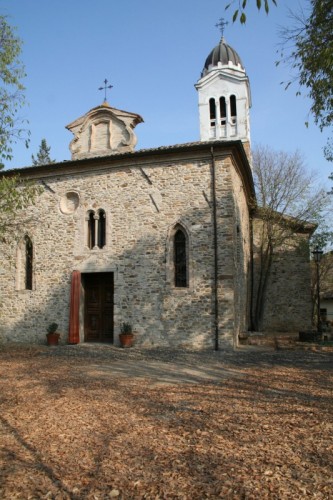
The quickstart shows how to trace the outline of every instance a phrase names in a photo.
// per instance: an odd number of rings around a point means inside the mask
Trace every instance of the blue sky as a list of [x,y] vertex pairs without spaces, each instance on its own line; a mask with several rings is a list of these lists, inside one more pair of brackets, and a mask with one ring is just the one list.
[[[10,168],[31,165],[31,154],[36,154],[43,137],[51,147],[51,156],[58,161],[70,159],[69,144],[73,136],[65,129],[66,125],[103,101],[104,93],[98,90],[106,77],[113,86],[107,97],[111,106],[140,114],[145,121],[136,128],[138,140],[137,149],[199,140],[198,98],[194,85],[198,80],[206,57],[220,39],[220,32],[215,26],[220,17],[230,18],[231,12],[223,11],[227,2],[222,0],[68,0],[0,0],[1,13],[7,15],[10,24],[17,27],[17,33],[24,42],[22,56],[27,74],[25,81],[28,106],[19,113],[30,122],[31,144],[28,150],[21,143],[14,147],[14,160],[5,165]],[[278,26],[290,23],[286,6],[292,9],[307,4],[306,0],[278,0],[279,8],[273,7],[269,16],[253,7],[248,10],[247,26],[229,23],[225,32],[225,39],[240,55],[250,80],[252,96],[251,123],[252,144],[266,145],[274,149],[293,152],[297,149],[301,152],[309,169],[317,171],[324,182],[329,185],[328,176],[333,169],[333,165],[325,160],[322,150],[329,133],[322,134],[310,119],[309,129],[304,124],[307,120],[310,103],[305,97],[296,97],[297,85],[286,91],[280,82],[288,80],[289,69],[275,65],[279,40]]]

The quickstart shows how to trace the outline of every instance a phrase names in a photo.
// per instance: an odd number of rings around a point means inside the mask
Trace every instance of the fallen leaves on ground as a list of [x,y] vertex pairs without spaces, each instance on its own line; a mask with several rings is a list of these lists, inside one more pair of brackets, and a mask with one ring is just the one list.
[[[235,352],[228,360],[229,375],[218,383],[154,385],[150,378],[102,376],[89,370],[89,366],[98,364],[98,356],[46,356],[43,349],[12,347],[0,352],[1,401],[0,432],[0,499],[7,499],[197,499],[212,498],[235,499],[333,499],[333,479],[332,460],[333,444],[332,397],[333,377],[332,354],[311,353],[303,366],[297,359],[300,353],[294,352],[296,364],[284,363],[283,352],[276,363],[258,356],[258,363],[247,363],[244,355],[241,366]],[[227,368],[221,355],[221,371]]]

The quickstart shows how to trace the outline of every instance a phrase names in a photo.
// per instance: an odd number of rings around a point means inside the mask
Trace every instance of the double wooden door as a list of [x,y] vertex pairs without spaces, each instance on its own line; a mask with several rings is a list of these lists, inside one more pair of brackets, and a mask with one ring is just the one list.
[[114,312],[114,278],[113,273],[90,273],[83,276],[85,313],[84,324],[84,337],[86,342],[113,342]]

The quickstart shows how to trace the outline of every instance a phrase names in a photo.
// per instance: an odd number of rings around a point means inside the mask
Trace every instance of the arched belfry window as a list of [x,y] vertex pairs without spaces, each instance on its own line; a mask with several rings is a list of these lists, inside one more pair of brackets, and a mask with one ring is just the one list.
[[220,112],[221,124],[223,127],[226,123],[226,101],[225,97],[220,97]]
[[96,212],[92,210],[89,211],[86,218],[87,224],[87,245],[89,249],[99,248],[102,249],[106,244],[106,215],[105,210],[101,209]]
[[24,258],[25,264],[25,281],[24,285],[26,290],[32,290],[33,288],[33,245],[31,239],[26,235],[24,239],[25,259]]
[[216,120],[216,109],[215,100],[214,98],[210,98],[209,103],[210,121],[210,126],[213,127],[215,126]]
[[236,123],[237,112],[236,101],[236,97],[235,95],[231,95],[230,98],[230,109],[231,121],[232,123]]
[[174,236],[174,279],[175,287],[188,287],[188,260],[186,240],[186,236],[183,230],[179,228],[176,232]]

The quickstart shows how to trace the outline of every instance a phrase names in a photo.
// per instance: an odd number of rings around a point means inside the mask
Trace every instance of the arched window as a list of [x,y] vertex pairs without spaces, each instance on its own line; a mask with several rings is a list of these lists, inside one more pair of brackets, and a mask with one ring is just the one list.
[[209,102],[210,118],[210,126],[213,127],[215,126],[216,118],[216,111],[215,100],[214,98],[210,98]]
[[105,246],[106,242],[106,216],[105,211],[101,209],[98,213],[98,240],[97,238],[99,248],[103,248]]
[[88,246],[90,249],[94,248],[95,244],[95,215],[93,211],[89,211],[91,212],[88,212],[88,216],[87,220],[88,224],[88,232],[87,237],[88,235],[87,242]]
[[188,260],[186,244],[186,237],[182,229],[178,229],[174,236],[174,261],[175,283],[175,287],[188,287]]
[[225,97],[220,97],[220,112],[221,124],[223,127],[226,123],[226,102]]
[[99,248],[102,249],[106,244],[106,214],[103,209],[99,209],[97,213],[91,209],[88,213],[86,218],[87,224],[87,245],[89,249]]
[[230,98],[230,107],[231,121],[232,123],[236,123],[237,112],[236,103],[236,97],[235,95],[231,95]]
[[33,288],[33,246],[30,238],[26,235],[24,239],[25,255],[25,289],[28,290],[32,290]]

